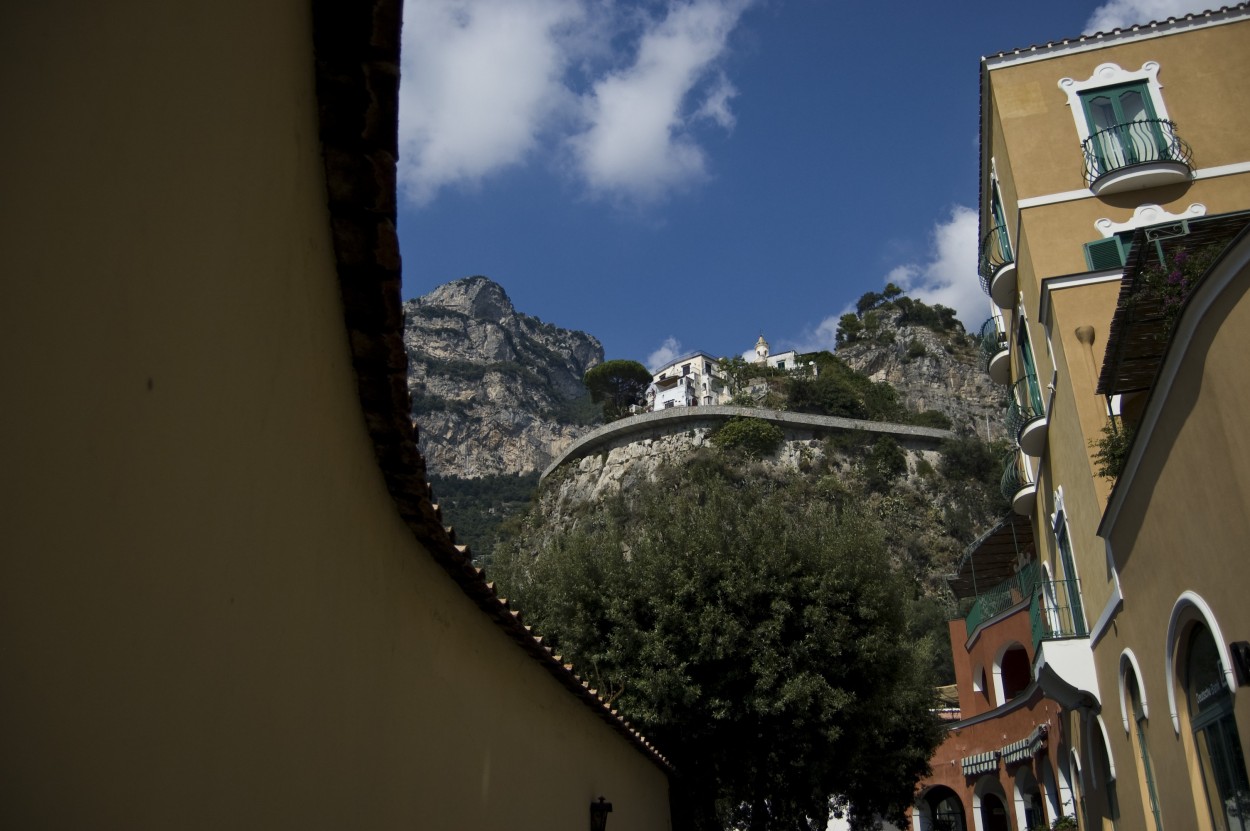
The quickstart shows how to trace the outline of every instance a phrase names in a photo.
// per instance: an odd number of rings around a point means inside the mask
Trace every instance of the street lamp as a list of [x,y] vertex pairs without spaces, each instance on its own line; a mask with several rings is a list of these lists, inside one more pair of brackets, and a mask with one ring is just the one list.
[[613,811],[612,803],[606,801],[604,797],[600,796],[597,801],[590,804],[590,827],[591,831],[605,831],[607,822],[607,814]]

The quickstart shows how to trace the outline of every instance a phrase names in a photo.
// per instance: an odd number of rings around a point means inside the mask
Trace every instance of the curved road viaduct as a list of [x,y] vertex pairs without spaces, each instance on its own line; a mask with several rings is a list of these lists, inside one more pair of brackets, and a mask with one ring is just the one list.
[[698,427],[712,428],[734,417],[758,418],[780,426],[788,439],[803,438],[841,430],[853,430],[890,434],[912,445],[928,446],[933,450],[943,440],[955,436],[948,430],[885,422],[795,413],[768,409],[727,406],[699,406],[695,407],[675,407],[628,417],[600,427],[575,442],[544,470],[540,479],[544,479],[563,464],[586,456],[601,449],[624,445],[642,438],[655,438]]

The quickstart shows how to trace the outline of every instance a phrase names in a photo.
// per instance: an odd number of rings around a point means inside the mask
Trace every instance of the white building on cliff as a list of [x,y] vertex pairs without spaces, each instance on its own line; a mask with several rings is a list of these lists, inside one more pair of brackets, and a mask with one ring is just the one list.
[[[725,371],[717,365],[720,359],[706,352],[696,351],[677,358],[658,368],[653,374],[653,379],[646,392],[645,411],[656,411],[673,407],[701,406],[728,404],[733,396]],[[800,366],[798,354],[792,350],[774,355],[770,354],[769,344],[761,334],[754,348],[755,356],[751,363],[789,372]]]

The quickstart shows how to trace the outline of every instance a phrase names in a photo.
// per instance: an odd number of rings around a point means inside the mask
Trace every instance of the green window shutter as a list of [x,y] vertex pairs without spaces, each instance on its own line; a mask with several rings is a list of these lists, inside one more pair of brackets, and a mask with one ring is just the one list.
[[1118,235],[1106,238],[1087,243],[1084,246],[1087,263],[1091,271],[1098,271],[1122,267],[1124,263],[1124,248]]

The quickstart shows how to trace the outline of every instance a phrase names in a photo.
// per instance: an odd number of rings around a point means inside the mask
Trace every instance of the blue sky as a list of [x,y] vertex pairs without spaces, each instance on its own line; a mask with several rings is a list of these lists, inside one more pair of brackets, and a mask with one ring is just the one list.
[[453,279],[481,273],[502,284],[520,311],[600,337],[608,357],[655,363],[698,348],[718,355],[741,354],[763,332],[775,350],[832,348],[837,318],[862,294],[894,280],[916,297],[954,307],[971,330],[989,315],[975,275],[979,58],[985,54],[1203,9],[1191,0],[1054,0],[1048,3],[837,2],[822,0],[406,0],[400,126],[400,234],[406,299]]

